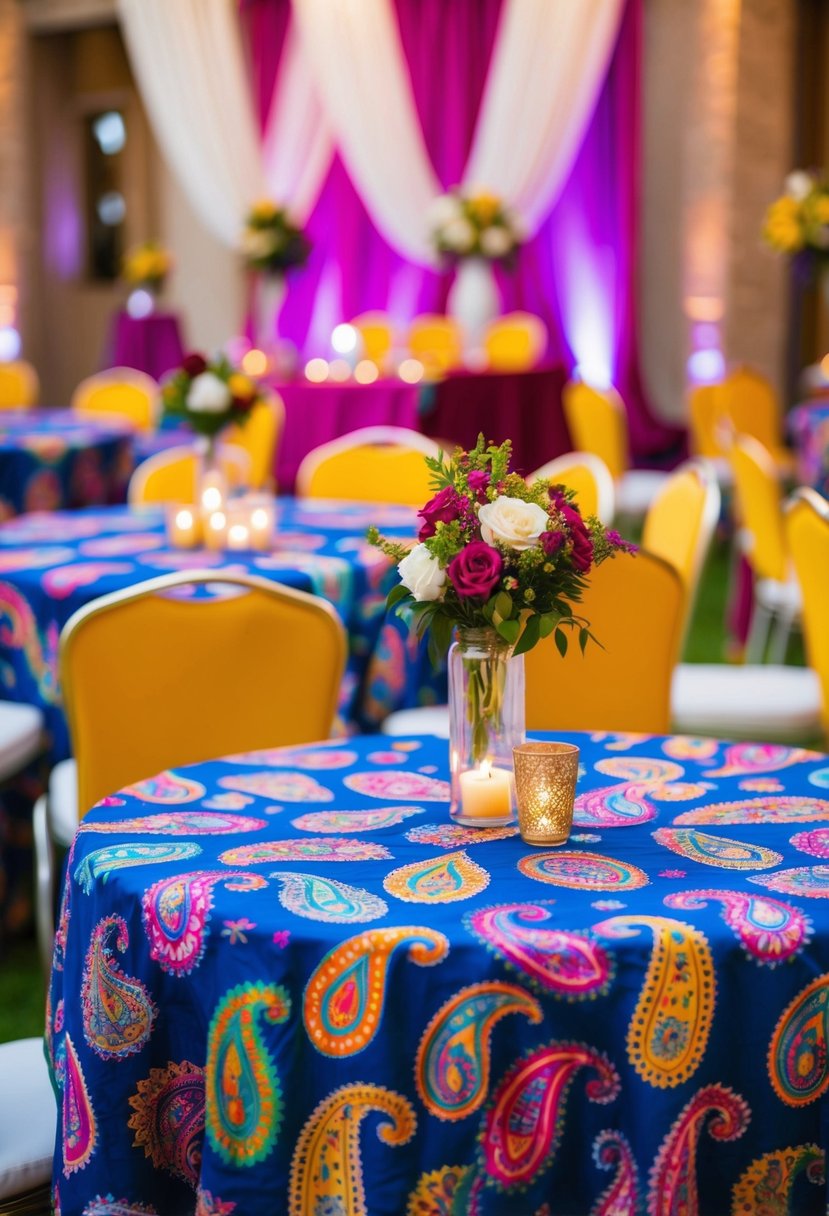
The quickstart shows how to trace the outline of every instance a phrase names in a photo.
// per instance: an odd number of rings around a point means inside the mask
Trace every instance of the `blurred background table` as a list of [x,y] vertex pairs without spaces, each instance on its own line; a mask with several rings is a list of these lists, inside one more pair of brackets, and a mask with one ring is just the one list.
[[563,735],[580,746],[583,769],[573,834],[564,849],[529,849],[512,829],[462,829],[448,821],[448,745],[433,738],[365,738],[235,756],[150,777],[105,800],[84,819],[70,855],[47,1014],[49,1048],[62,1098],[54,1176],[63,1216],[90,1214],[116,1178],[119,1210],[175,1212],[204,1213],[472,1212],[493,1216],[611,1211],[692,1212],[826,1211],[826,1092],[829,1082],[821,1013],[829,995],[829,920],[826,873],[829,757],[795,749],[672,737]]
[[31,409],[23,411],[3,410],[0,414],[0,517],[5,519],[23,512],[108,504],[123,501],[134,462],[132,427],[116,419],[98,418],[92,420],[80,417],[67,409]]
[[118,311],[113,319],[104,359],[104,367],[126,366],[145,372],[158,380],[168,371],[179,366],[185,354],[178,315],[170,312],[154,312],[145,317],[134,317],[125,311]]
[[339,709],[342,729],[377,726],[393,708],[445,699],[445,676],[434,675],[422,649],[397,617],[385,615],[385,597],[398,578],[388,559],[365,541],[365,530],[374,522],[389,536],[411,537],[415,530],[415,512],[409,508],[316,500],[303,502],[283,498],[277,502],[277,530],[272,552],[174,551],[166,541],[162,508],[144,508],[134,511],[126,507],[21,516],[0,530],[0,676],[4,697],[41,706],[52,738],[51,759],[57,761],[70,753],[57,678],[57,649],[60,630],[75,610],[97,597],[174,570],[214,568],[246,570],[328,599],[338,611],[349,635],[349,655]]
[[825,496],[829,496],[829,397],[798,406],[788,414],[788,428],[797,453],[798,478],[801,483],[812,486]]

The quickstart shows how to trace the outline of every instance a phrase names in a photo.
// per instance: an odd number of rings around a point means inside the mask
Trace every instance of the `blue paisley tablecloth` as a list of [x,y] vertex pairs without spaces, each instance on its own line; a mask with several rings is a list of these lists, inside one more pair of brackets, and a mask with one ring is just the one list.
[[798,476],[802,483],[812,486],[825,496],[829,495],[829,403],[824,400],[799,406],[788,414],[787,425],[798,455]]
[[68,860],[47,1014],[47,1042],[61,1105],[54,1171],[56,1209],[64,1216],[284,1216],[569,1216],[820,1213],[826,1212],[829,968],[829,757],[800,749],[679,737],[565,735],[583,749],[575,828],[565,848],[528,848],[510,827],[477,832],[448,822],[446,742],[368,737],[232,757],[159,775],[106,799],[84,819]]
[[317,500],[304,503],[286,498],[277,502],[277,531],[273,552],[248,554],[174,551],[166,544],[161,508],[131,510],[126,507],[21,516],[0,527],[0,696],[42,707],[52,739],[51,759],[68,756],[69,745],[57,679],[57,649],[60,630],[75,610],[97,597],[171,571],[206,567],[248,571],[326,598],[337,608],[349,634],[349,659],[339,708],[345,728],[376,726],[392,709],[445,698],[445,677],[435,676],[425,656],[398,617],[385,617],[385,596],[397,577],[388,560],[364,540],[369,523],[377,523],[387,534],[405,537],[415,533],[415,513],[410,508]]
[[70,410],[41,409],[37,410],[0,412],[0,519],[6,519],[23,512],[108,504],[123,501],[134,461],[132,428],[116,419],[81,419]]

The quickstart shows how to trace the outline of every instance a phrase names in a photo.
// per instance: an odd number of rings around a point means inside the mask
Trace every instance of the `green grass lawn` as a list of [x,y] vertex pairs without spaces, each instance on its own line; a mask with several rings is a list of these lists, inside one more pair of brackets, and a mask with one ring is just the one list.
[[[34,938],[25,938],[14,943],[0,959],[0,1041],[42,1033],[44,1001],[43,983]],[[717,540],[713,545],[703,577],[684,657],[689,662],[719,662],[724,660],[726,652],[724,623],[729,584],[729,550],[727,544]],[[791,648],[790,661],[796,661],[802,651],[798,638]]]

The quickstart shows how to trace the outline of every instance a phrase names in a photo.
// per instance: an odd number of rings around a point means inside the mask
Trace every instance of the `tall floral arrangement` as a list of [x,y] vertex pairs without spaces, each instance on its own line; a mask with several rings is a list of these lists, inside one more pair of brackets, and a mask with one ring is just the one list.
[[181,366],[167,377],[162,386],[161,399],[164,412],[191,427],[195,432],[211,439],[230,422],[244,422],[261,394],[257,382],[234,367],[224,354],[211,359],[199,353],[191,353],[184,360]]
[[165,281],[172,268],[173,260],[169,252],[157,242],[151,241],[134,247],[125,255],[122,264],[122,279],[132,287],[158,291],[162,289]]
[[763,229],[764,240],[776,251],[793,256],[807,273],[812,273],[819,263],[829,261],[829,178],[814,171],[797,170],[786,176],[784,193],[767,208]]
[[448,258],[456,260],[476,256],[492,260],[510,261],[523,239],[523,231],[517,218],[497,195],[482,191],[467,194],[454,190],[436,199],[429,217],[433,242],[438,252]]
[[281,272],[305,262],[310,252],[310,243],[299,226],[291,219],[286,209],[269,200],[261,200],[252,207],[246,218],[242,238],[242,251],[250,269],[272,273]]

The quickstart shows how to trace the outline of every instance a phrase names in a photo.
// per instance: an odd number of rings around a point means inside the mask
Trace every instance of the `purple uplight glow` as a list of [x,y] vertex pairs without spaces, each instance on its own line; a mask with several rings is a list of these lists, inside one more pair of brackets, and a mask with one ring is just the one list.
[[561,313],[564,335],[573,355],[578,375],[585,381],[598,388],[609,388],[614,382],[615,341],[613,311],[616,280],[616,267],[612,248],[592,243],[587,232],[571,213],[566,218],[567,234],[560,247],[563,270],[560,292]]

